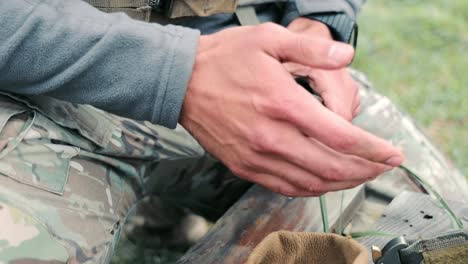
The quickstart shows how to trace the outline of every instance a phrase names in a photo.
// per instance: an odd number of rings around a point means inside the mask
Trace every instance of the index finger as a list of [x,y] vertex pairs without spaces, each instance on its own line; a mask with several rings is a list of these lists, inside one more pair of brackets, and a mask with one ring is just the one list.
[[295,94],[295,105],[294,109],[288,109],[286,119],[297,126],[304,134],[314,138],[333,149],[341,153],[358,156],[368,160],[392,166],[398,166],[403,162],[404,158],[402,153],[388,142],[352,124],[323,106],[318,102],[307,92],[298,88]]
[[344,67],[350,63],[354,56],[354,50],[352,46],[344,43],[321,37],[316,37],[308,36],[304,34],[294,33],[287,30],[278,30],[278,28],[268,28],[268,24],[262,25],[271,32],[269,32],[272,41],[268,45],[264,45],[266,52],[278,60],[283,61],[293,62],[312,67],[326,69],[336,69]]

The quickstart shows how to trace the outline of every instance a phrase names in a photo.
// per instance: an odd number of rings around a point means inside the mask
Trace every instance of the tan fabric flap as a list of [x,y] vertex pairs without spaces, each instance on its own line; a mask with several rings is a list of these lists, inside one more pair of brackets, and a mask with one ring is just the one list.
[[151,11],[151,7],[147,6],[149,7],[144,7],[136,9],[134,8],[98,8],[102,11],[109,13],[121,12],[125,13],[131,18],[136,20],[145,21],[147,22],[150,21]]
[[172,4],[169,8],[168,13],[168,18],[174,18],[188,16],[198,16],[202,17],[209,16],[214,14],[223,13],[233,13],[236,9],[238,4],[238,0],[173,0]]
[[45,116],[62,126],[73,130],[77,130],[82,136],[88,139],[100,147],[105,148],[109,143],[113,132],[117,130],[117,126],[108,114],[89,105],[84,105],[74,104],[43,96],[38,96],[26,97],[1,91],[0,94],[27,105],[29,109],[37,110]]
[[361,245],[357,241],[334,234],[329,233],[325,234],[321,233],[299,232],[278,231],[270,234],[256,246],[249,258],[246,264],[320,264],[324,263],[331,264],[368,264],[368,259],[367,250]]
[[239,6],[254,5],[258,4],[273,3],[283,2],[287,2],[289,0],[239,0]]
[[148,22],[150,21],[151,11],[152,10],[149,4],[149,0],[84,0],[93,6],[107,13],[121,12],[125,13],[130,17],[134,19],[143,21]]

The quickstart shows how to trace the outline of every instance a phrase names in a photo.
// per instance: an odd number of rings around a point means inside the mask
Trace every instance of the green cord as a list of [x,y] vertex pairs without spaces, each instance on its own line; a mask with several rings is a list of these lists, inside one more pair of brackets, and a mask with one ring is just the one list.
[[398,166],[410,175],[409,176],[423,187],[431,196],[433,198],[439,202],[450,217],[455,228],[462,229],[463,229],[463,224],[460,220],[451,209],[450,207],[439,193],[434,189],[425,180],[418,176],[416,174],[406,167],[402,165]]
[[[434,199],[440,203],[449,216],[455,228],[462,229],[464,228],[463,224],[450,207],[441,195],[434,189],[423,179],[415,174],[414,172],[403,165],[398,166],[407,173],[410,177],[424,188],[430,195]],[[396,236],[396,235],[383,232],[379,231],[365,231],[361,232],[355,232],[347,234],[353,238],[358,238],[368,236]],[[329,227],[328,224],[328,217],[325,198],[324,196],[320,196],[320,203],[322,218],[323,228],[324,232],[328,232]],[[341,197],[339,221],[338,234],[343,235],[342,216],[343,212],[344,196],[344,191],[342,191]]]
[[341,235],[344,233],[342,220],[343,211],[344,197],[345,191],[341,191],[341,195],[340,212],[338,226],[338,234]]
[[323,195],[319,197],[321,212],[323,228],[323,232],[327,233],[329,231],[328,216],[326,204],[326,200],[324,195]]
[[383,232],[379,231],[371,230],[370,231],[354,232],[347,234],[353,238],[357,238],[371,236],[382,236],[395,237],[398,235]]

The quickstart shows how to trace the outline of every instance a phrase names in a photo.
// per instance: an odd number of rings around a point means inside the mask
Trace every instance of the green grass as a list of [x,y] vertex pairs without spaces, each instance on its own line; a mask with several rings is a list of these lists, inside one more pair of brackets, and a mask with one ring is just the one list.
[[382,0],[370,0],[364,7],[359,19],[360,34],[356,58],[353,66],[365,72],[376,88],[389,97],[412,116],[422,125],[427,133],[458,166],[464,175],[468,177],[468,12],[468,0],[439,0],[435,1],[409,0],[388,1]]

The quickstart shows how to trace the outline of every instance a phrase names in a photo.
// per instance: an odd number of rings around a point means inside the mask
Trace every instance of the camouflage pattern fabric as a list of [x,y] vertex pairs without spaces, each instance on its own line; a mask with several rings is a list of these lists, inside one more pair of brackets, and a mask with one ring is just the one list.
[[[221,164],[204,152],[201,146],[180,126],[173,130],[145,122],[139,122],[115,116],[85,105],[77,105],[43,97],[27,98],[0,92],[0,264],[19,263],[108,263],[127,217],[144,197],[150,195],[158,197],[160,202],[159,214],[164,216],[166,208],[171,213],[173,208],[185,208],[213,220],[217,218],[249,188],[250,184],[235,177]],[[362,113],[355,122],[366,129],[390,140],[398,138],[398,144],[402,142],[406,152],[429,151],[434,158],[436,150],[420,142],[428,142],[407,116],[403,115],[388,99],[375,92],[362,74],[350,71],[359,84],[363,103]],[[424,176],[443,171],[457,173],[441,158],[435,158],[429,168],[416,160],[410,166]],[[447,185],[455,187],[466,184],[458,176],[446,181]],[[165,220],[170,226],[171,218]]]
[[132,208],[144,195],[155,194],[167,203],[183,206],[211,218],[217,217],[235,201],[250,184],[235,179],[224,166],[208,156],[200,146],[182,127],[172,130],[145,122],[139,122],[117,117],[88,106],[71,104],[43,97],[26,98],[2,92],[0,96],[0,224],[0,263],[109,263],[114,245],[118,241],[121,227]]

